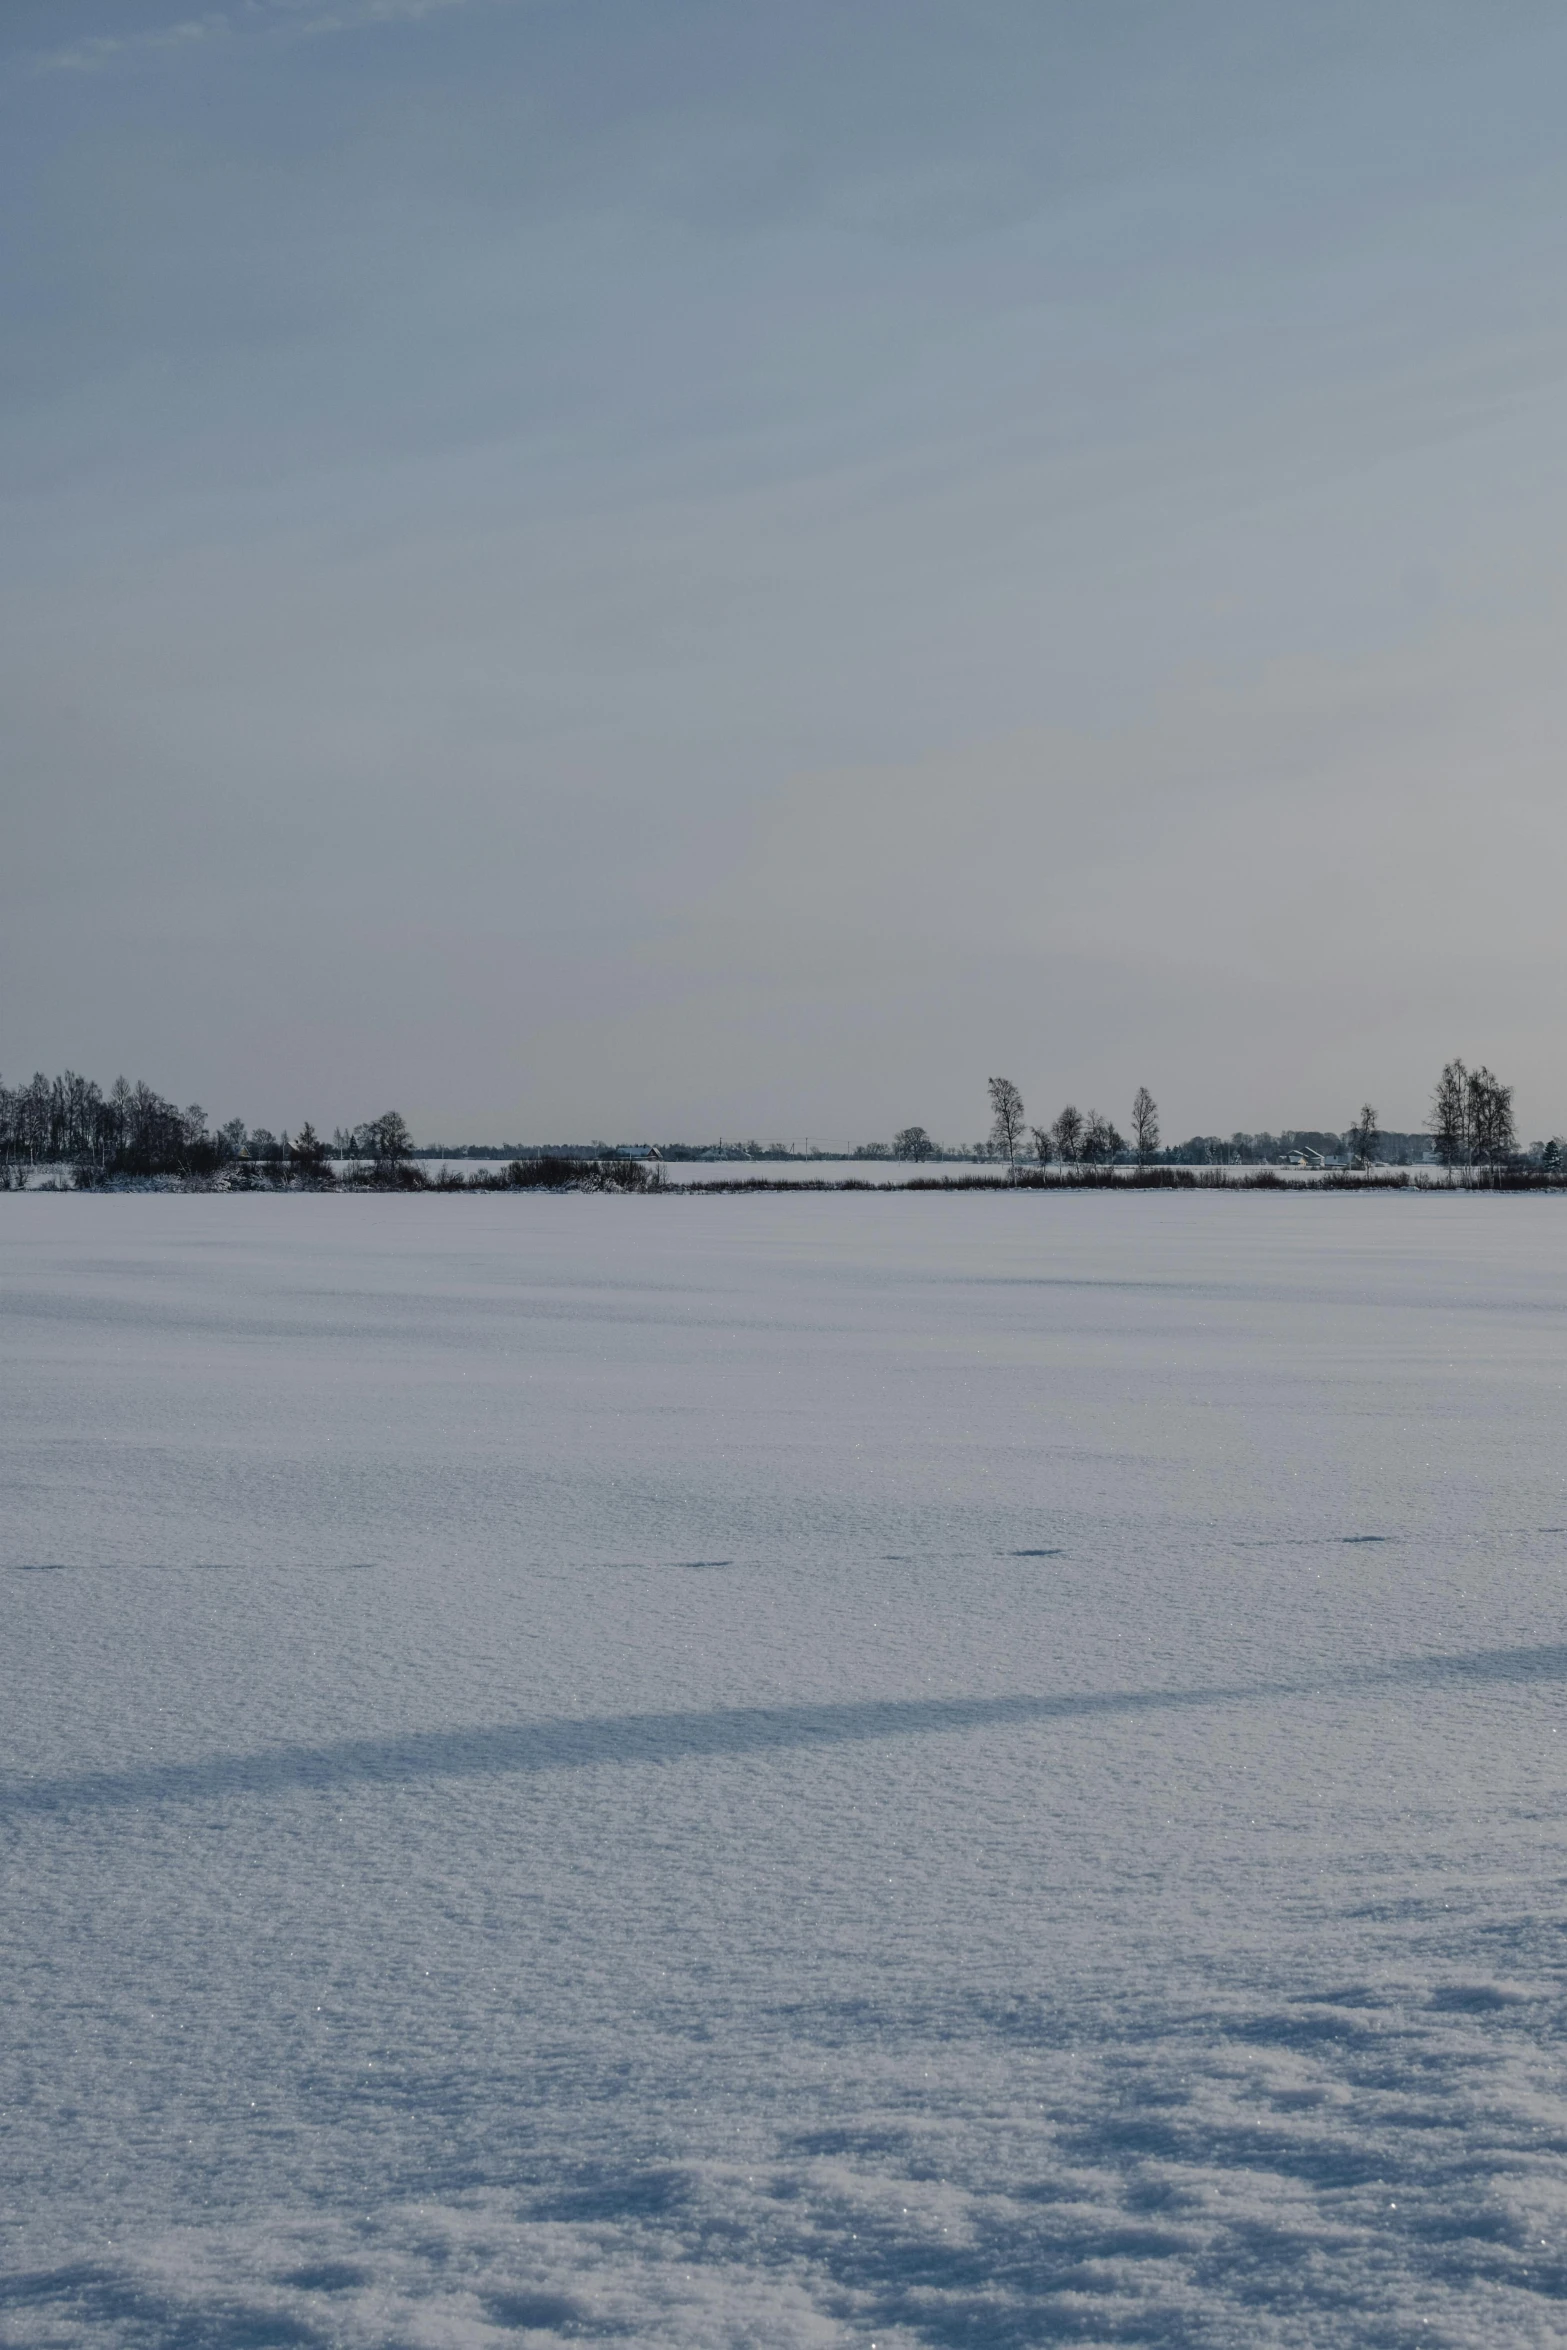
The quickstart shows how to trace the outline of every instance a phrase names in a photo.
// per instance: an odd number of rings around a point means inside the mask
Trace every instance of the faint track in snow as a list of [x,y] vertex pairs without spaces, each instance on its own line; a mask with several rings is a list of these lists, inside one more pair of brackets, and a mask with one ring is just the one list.
[[0,1781],[0,1817],[85,1808],[129,1807],[348,1786],[538,1773],[613,1765],[646,1765],[1020,1725],[1046,1725],[1109,1715],[1313,1699],[1326,1695],[1375,1695],[1459,1683],[1513,1683],[1567,1680],[1567,1643],[1412,1657],[1362,1671],[1313,1679],[1162,1689],[919,1699],[554,1719],[277,1748],[128,1770]]

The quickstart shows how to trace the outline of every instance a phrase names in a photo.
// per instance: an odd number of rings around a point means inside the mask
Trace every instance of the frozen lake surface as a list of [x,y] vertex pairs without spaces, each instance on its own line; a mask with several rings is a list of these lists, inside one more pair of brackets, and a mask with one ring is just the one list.
[[1563,2075],[1567,1201],[1420,1196],[7,1198],[0,1202],[0,1460],[5,1506],[0,1642],[0,2340],[21,2350],[625,2344],[696,2350],[1089,2344],[1352,2346],[1558,2344],[1567,2336],[1567,2082]]

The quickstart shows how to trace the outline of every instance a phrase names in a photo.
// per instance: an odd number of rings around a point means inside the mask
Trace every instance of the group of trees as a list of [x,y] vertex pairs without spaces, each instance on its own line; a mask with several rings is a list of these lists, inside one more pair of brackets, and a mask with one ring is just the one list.
[[[1456,1056],[1444,1066],[1434,1089],[1429,1124],[1430,1137],[1435,1156],[1445,1168],[1488,1178],[1509,1171],[1556,1173],[1562,1160],[1560,1138],[1535,1146],[1531,1153],[1520,1153],[1513,1110],[1514,1090],[1483,1065],[1471,1071]],[[1364,1169],[1380,1163],[1381,1134],[1373,1106],[1366,1104],[1342,1139],[1351,1166]]]
[[120,1077],[106,1095],[96,1083],[69,1071],[51,1079],[41,1072],[12,1089],[0,1082],[0,1161],[12,1165],[69,1164],[116,1172],[206,1172],[219,1163],[226,1150],[222,1138],[208,1132],[206,1114],[198,1104],[182,1110],[164,1099],[144,1083],[130,1084]]
[[71,1166],[83,1180],[156,1175],[201,1176],[232,1166],[262,1172],[273,1179],[333,1180],[333,1158],[368,1163],[370,1172],[391,1173],[406,1163],[414,1146],[404,1119],[393,1111],[351,1130],[338,1129],[328,1145],[307,1121],[292,1137],[234,1120],[214,1130],[201,1104],[177,1108],[144,1083],[117,1079],[106,1094],[96,1083],[68,1071],[52,1079],[42,1073],[11,1089],[0,1082],[0,1167]]
[[[1567,1161],[1567,1144],[1557,1138],[1521,1154],[1514,1123],[1513,1091],[1484,1066],[1471,1070],[1457,1057],[1446,1064],[1435,1087],[1428,1137],[1436,1158],[1450,1170],[1462,1169],[1472,1176],[1493,1176],[1506,1170],[1556,1173]],[[1070,1103],[1048,1127],[1028,1126],[1022,1094],[1010,1078],[993,1077],[987,1080],[992,1122],[987,1149],[1015,1170],[1029,1143],[1040,1166],[1101,1166],[1128,1158],[1145,1167],[1161,1154],[1157,1105],[1146,1087],[1139,1087],[1132,1106],[1130,1144],[1096,1110],[1082,1114]],[[1185,1158],[1337,1162],[1362,1171],[1383,1163],[1384,1144],[1392,1143],[1403,1160],[1422,1137],[1383,1135],[1375,1108],[1367,1102],[1343,1134],[1236,1135],[1229,1145],[1207,1137],[1163,1154],[1166,1159]],[[935,1150],[923,1128],[910,1128],[896,1138],[895,1155],[924,1158]]]
[[1492,1172],[1512,1164],[1518,1150],[1513,1113],[1513,1088],[1502,1084],[1484,1065],[1471,1071],[1456,1057],[1444,1066],[1433,1093],[1431,1132],[1437,1156],[1446,1167]]
[[992,1117],[990,1148],[1015,1171],[1026,1137],[1041,1168],[1056,1161],[1063,1166],[1109,1166],[1130,1152],[1141,1166],[1151,1163],[1159,1149],[1158,1107],[1146,1087],[1139,1086],[1132,1107],[1133,1140],[1130,1146],[1111,1121],[1092,1108],[1085,1114],[1069,1103],[1049,1126],[1028,1126],[1022,1094],[1011,1079],[994,1076],[987,1081]]
[[923,1162],[937,1155],[937,1147],[924,1127],[916,1125],[903,1129],[893,1138],[892,1155],[900,1160]]

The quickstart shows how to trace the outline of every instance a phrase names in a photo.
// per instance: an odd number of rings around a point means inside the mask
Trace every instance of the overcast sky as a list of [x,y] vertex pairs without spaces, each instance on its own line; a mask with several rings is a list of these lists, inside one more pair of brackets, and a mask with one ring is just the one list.
[[226,0],[181,19],[178,0],[9,0],[0,18],[0,454],[0,1071],[120,1071],[270,1126],[403,1109],[424,1136],[878,1136],[912,1120],[957,1140],[983,1131],[985,1077],[1012,1074],[1036,1117],[1072,1098],[1118,1117],[1146,1081],[1170,1134],[1347,1121],[1368,1095],[1389,1125],[1418,1124],[1443,1057],[1483,1058],[1516,1083],[1525,1137],[1566,1127],[1567,10],[1504,0],[949,0]]

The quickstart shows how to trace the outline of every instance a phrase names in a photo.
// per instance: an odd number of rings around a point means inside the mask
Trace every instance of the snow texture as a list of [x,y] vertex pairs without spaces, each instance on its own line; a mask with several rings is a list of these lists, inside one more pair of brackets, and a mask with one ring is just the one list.
[[0,1669],[0,2116],[5,2164],[0,2342],[24,2350],[632,2344],[663,2350],[1036,2345],[1541,2345],[1567,2339],[1567,2101],[1563,2077],[1567,1203],[1557,1199],[991,1195],[740,1199],[12,1197],[0,1203],[0,1458],[5,1500]]

